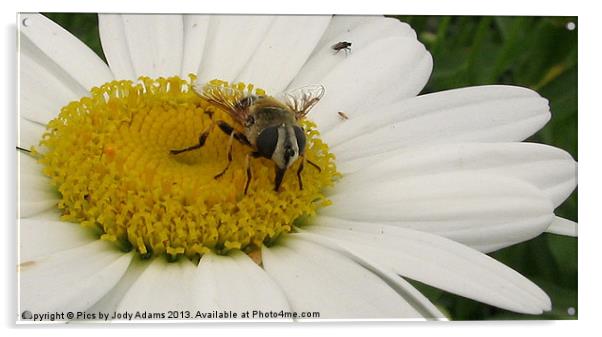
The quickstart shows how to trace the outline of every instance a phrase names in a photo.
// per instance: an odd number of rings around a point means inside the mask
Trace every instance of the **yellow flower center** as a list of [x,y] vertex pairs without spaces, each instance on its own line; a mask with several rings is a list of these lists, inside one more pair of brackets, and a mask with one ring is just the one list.
[[[62,219],[98,229],[102,232],[101,238],[134,248],[141,254],[148,257],[166,253],[171,258],[183,255],[193,259],[209,251],[224,253],[233,248],[249,252],[292,230],[295,221],[315,214],[317,209],[329,204],[322,191],[333,184],[338,175],[332,155],[310,121],[302,121],[307,137],[306,158],[319,166],[319,170],[307,164],[302,172],[303,190],[299,186],[296,173],[301,161],[294,163],[287,171],[279,192],[274,191],[275,164],[269,159],[257,158],[250,159],[251,177],[248,192],[244,193],[247,176],[245,168],[247,154],[253,149],[234,140],[230,167],[222,177],[214,178],[228,163],[228,136],[217,127],[211,128],[203,148],[175,155],[169,151],[198,144],[200,133],[210,125],[211,119],[206,111],[214,112],[214,119],[237,125],[227,113],[199,97],[192,89],[193,75],[188,81],[177,77],[153,79],[143,77],[136,83],[129,81],[114,81],[91,90],[91,95],[64,107],[57,118],[51,121],[36,153],[44,168],[43,172],[51,178],[61,195],[58,206],[62,211]],[[253,91],[253,86],[239,83],[230,86],[236,90]]]

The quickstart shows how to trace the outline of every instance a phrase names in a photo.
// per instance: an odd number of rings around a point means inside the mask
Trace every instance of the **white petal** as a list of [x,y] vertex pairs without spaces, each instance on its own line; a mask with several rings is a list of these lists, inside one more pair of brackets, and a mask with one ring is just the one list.
[[577,223],[567,219],[560,217],[556,216],[553,221],[551,225],[547,228],[546,232],[561,235],[576,237],[578,236],[578,228]]
[[41,50],[44,55],[52,61],[54,66],[65,72],[69,77],[80,85],[84,90],[88,90],[95,86],[98,86],[113,79],[111,72],[105,63],[89,48],[82,42],[61,27],[42,15],[38,14],[22,14],[20,17],[20,32],[30,40],[35,46]]
[[411,145],[424,144],[462,142],[498,142],[521,141],[540,129],[550,118],[548,102],[530,89],[508,86],[481,86],[451,90],[415,97],[339,123],[337,127],[324,135],[324,139],[331,147],[339,160],[345,161],[361,157],[385,152]]
[[[373,111],[376,107],[385,105],[403,98],[412,97],[419,93],[430,76],[432,65],[432,58],[421,43],[417,41],[415,33],[409,26],[395,19],[384,18],[363,24],[348,32],[344,32],[316,50],[290,86],[291,88],[318,83],[326,87],[326,94],[310,116],[324,131],[341,123],[337,111],[343,111],[351,118]],[[352,41],[351,53],[347,54],[342,51],[335,55],[331,46],[340,41]]]
[[[118,308],[118,305],[122,300],[125,295],[140,276],[150,264],[150,261],[141,259],[139,256],[134,256],[128,268],[116,285],[97,302],[86,311],[91,312],[101,312],[105,314],[116,312]],[[133,254],[136,255],[135,251]]]
[[[312,54],[310,58],[296,77],[293,83],[294,86],[312,83],[316,83],[335,67],[349,58],[354,57],[356,49],[361,50],[368,48],[375,40],[384,39],[395,37],[404,38],[416,38],[415,32],[407,25],[395,19],[380,17],[358,17],[349,22],[342,24],[340,17],[335,16],[331,22],[338,22],[338,25],[331,24],[318,45]],[[333,44],[344,41],[352,43],[350,52],[341,51],[337,52],[332,49]],[[330,35],[326,39],[326,34]],[[408,50],[409,54],[413,50]]]
[[420,313],[423,318],[439,320],[447,320],[444,314],[421,293],[408,282],[388,267],[384,267],[352,252],[339,245],[336,241],[329,237],[314,234],[314,233],[302,230],[302,232],[293,234],[293,238],[310,241],[327,248],[334,250],[372,272],[378,276],[397,292],[403,299],[406,302]]
[[276,17],[274,16],[250,15],[217,15],[211,17],[209,28],[205,45],[204,53],[198,73],[198,79],[202,82],[206,82],[217,78],[222,80],[231,81],[240,73],[262,41]]
[[41,257],[54,254],[65,251],[88,244],[99,238],[98,235],[93,231],[78,224],[56,220],[51,220],[35,218],[29,219],[19,219],[19,242],[20,248],[19,253],[21,263],[26,263]]
[[123,20],[121,14],[98,14],[99,26],[99,33],[103,51],[112,72],[115,78],[121,80],[136,80],[137,76],[133,64],[129,49]]
[[21,151],[18,151],[18,160],[19,172],[31,175],[42,175],[42,165],[38,163],[36,159],[35,159],[30,155]]
[[186,78],[190,73],[197,74],[204,50],[211,16],[205,15],[198,15],[186,14],[183,15],[184,35],[184,47],[182,65],[181,77]]
[[276,246],[262,249],[264,268],[267,272],[283,289],[293,310],[299,312],[320,312],[320,319],[347,318],[423,318],[421,312],[403,299],[397,292],[375,274],[337,252],[300,239],[291,234]]
[[326,29],[331,18],[330,16],[278,16],[253,55],[238,77],[236,81],[251,82],[271,93],[276,93],[282,91],[290,84],[314,49],[320,38]]
[[542,192],[530,184],[511,178],[478,173],[452,173],[410,177],[365,185],[345,184],[344,178],[335,188],[331,197],[332,205],[320,210],[320,215],[358,222],[375,222],[420,230],[434,233],[447,237],[483,251],[490,251],[532,238],[542,233],[553,220],[553,205]]
[[290,311],[285,295],[276,283],[255,263],[245,254],[241,252],[237,252],[229,256],[220,256],[213,254],[204,254],[197,268],[197,277],[196,286],[193,290],[194,297],[198,299],[198,310],[205,311],[220,310],[233,311],[239,313],[249,311],[260,310],[264,312],[273,311]]
[[42,166],[32,157],[19,151],[19,185],[18,189],[19,197],[19,217],[24,218],[32,216],[56,206],[60,196],[55,187],[52,186],[50,179],[42,174]]
[[166,312],[169,310],[189,310],[195,312],[196,306],[192,296],[193,290],[198,286],[195,282],[195,266],[187,259],[182,259],[174,263],[168,263],[164,257],[157,257],[150,264],[127,291],[117,307],[117,312],[124,311],[133,312],[137,311],[158,312]]
[[41,313],[59,311],[59,312],[82,311],[88,308],[96,302],[116,284],[127,269],[133,254],[126,254],[118,250],[113,244],[101,240],[97,240],[86,245],[46,256],[23,264],[19,267],[20,285],[20,309]]
[[29,120],[20,116],[19,119],[19,133],[18,146],[25,149],[29,149],[33,146],[38,147],[39,143],[43,135],[46,130],[46,126],[43,124]]
[[[113,59],[120,65],[119,70],[127,74],[127,61],[125,56],[128,51],[130,58],[136,76],[163,77],[175,76],[180,74],[182,61],[184,27],[182,15],[166,14],[129,14],[120,16],[123,23],[123,30],[119,28],[118,18],[107,20],[106,25],[114,23],[118,26],[104,36],[111,39],[106,43],[116,44],[109,51],[107,58]],[[123,49],[127,45],[127,51]],[[124,47],[123,39],[126,43]]]
[[134,68],[138,76],[145,75],[151,77],[164,77],[173,76],[179,74],[181,70],[183,47],[183,35],[184,33],[182,16],[170,14],[164,15],[145,15],[124,15],[123,18],[128,44]]
[[426,233],[383,225],[379,226],[370,226],[371,232],[360,232],[338,227],[328,227],[328,222],[308,228],[309,233],[318,233],[332,238],[341,246],[358,255],[401,275],[450,292],[509,310],[523,313],[538,314],[551,309],[550,299],[541,289],[518,273],[486,255],[450,240]]
[[71,101],[79,100],[83,96],[88,95],[83,87],[73,80],[69,74],[38,48],[25,36],[21,36],[20,43],[19,64],[19,110],[21,117],[44,125],[50,120],[56,117],[62,107],[66,105]]
[[[273,310],[277,311],[288,310],[288,305],[282,292],[266,273],[244,254],[240,253],[225,257],[208,254],[204,255],[197,268],[187,260],[169,263],[162,258],[156,258],[129,287],[117,310],[142,310],[151,311],[186,310],[208,312],[216,310],[231,310],[238,313],[240,319],[240,313],[247,310]],[[157,293],[162,293],[160,297],[152,295]]]
[[331,20],[329,25],[327,29],[324,33],[320,41],[317,46],[316,50],[320,49],[325,45],[329,43],[338,36],[340,36],[346,32],[350,32],[354,30],[359,26],[376,20],[381,20],[385,17],[374,15],[376,16],[354,15],[335,15]]
[[341,163],[338,167],[343,172],[355,172],[348,175],[344,181],[356,184],[368,184],[389,179],[396,179],[404,177],[457,172],[479,172],[512,177],[529,182],[543,191],[553,202],[555,207],[561,204],[570,194],[574,189],[577,183],[577,164],[568,153],[560,149],[545,145],[533,143],[462,143],[460,144],[440,144],[428,146],[411,147]]

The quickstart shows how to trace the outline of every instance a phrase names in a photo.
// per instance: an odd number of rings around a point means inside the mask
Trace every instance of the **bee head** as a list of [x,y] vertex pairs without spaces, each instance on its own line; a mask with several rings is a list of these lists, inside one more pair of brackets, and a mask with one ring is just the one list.
[[261,131],[257,138],[256,142],[257,150],[262,156],[273,160],[279,168],[284,169],[292,165],[300,155],[304,153],[306,139],[305,134],[302,128],[298,126],[283,125],[274,126],[268,127]]

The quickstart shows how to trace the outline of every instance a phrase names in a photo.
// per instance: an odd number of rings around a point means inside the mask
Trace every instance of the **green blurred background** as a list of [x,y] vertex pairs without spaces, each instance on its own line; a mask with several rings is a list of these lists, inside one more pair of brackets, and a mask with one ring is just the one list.
[[[449,16],[393,16],[411,25],[416,31],[419,39],[433,55],[434,65],[433,73],[423,93],[475,85],[496,84],[510,84],[532,88],[551,101],[552,120],[544,128],[527,141],[549,144],[567,150],[577,161],[577,40],[578,22],[576,17],[509,17]],[[521,273],[543,288],[552,299],[553,307],[550,312],[536,316],[517,314],[443,292],[417,282],[411,282],[454,320],[537,319],[576,319],[578,314],[577,297],[577,239],[550,234],[543,234],[535,239],[492,253],[493,257]],[[98,33],[98,22],[95,14],[46,13],[47,16],[71,32],[89,46],[104,60]],[[556,214],[577,222],[577,195],[575,191],[566,202],[556,210]]]

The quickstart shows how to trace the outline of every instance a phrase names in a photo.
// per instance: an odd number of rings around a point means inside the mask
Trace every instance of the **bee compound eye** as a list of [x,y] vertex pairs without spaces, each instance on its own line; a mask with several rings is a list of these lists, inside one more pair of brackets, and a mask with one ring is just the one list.
[[256,140],[256,144],[258,152],[264,157],[271,158],[276,148],[278,141],[278,127],[269,127],[261,131]]
[[294,130],[298,148],[299,150],[299,154],[303,154],[304,152],[305,147],[306,143],[306,138],[304,130],[300,127],[295,125]]

